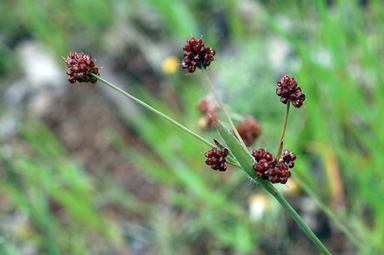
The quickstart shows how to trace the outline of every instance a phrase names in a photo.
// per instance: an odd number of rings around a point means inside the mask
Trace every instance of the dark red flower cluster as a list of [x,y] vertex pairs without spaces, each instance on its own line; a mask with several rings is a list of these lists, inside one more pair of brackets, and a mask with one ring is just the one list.
[[183,69],[188,69],[189,72],[192,73],[196,70],[196,67],[201,68],[200,64],[205,68],[210,65],[210,64],[214,59],[216,52],[212,49],[208,47],[203,43],[201,39],[196,40],[196,39],[192,37],[187,40],[187,44],[183,47],[184,52],[184,58],[182,61],[182,65],[181,65]]
[[66,63],[68,68],[66,74],[69,75],[68,81],[71,83],[75,83],[77,81],[81,83],[84,82],[88,83],[86,82],[96,83],[97,79],[96,78],[91,76],[90,74],[92,73],[96,75],[100,75],[98,69],[95,65],[95,63],[92,59],[91,55],[86,55],[82,53],[71,52],[67,58],[65,60]]
[[296,159],[296,155],[288,150],[284,150],[277,164],[275,158],[268,152],[266,152],[262,147],[258,150],[253,150],[252,155],[255,159],[257,163],[252,166],[257,173],[257,177],[261,178],[265,180],[269,180],[273,183],[280,183],[284,184],[287,183],[288,179],[291,175],[289,168],[292,168],[294,165],[293,161]]
[[294,166],[294,162],[292,162],[296,159],[296,155],[288,150],[284,150],[279,160],[279,163],[286,163],[289,168],[293,168]]
[[288,170],[288,166],[286,164],[282,163],[278,163],[275,168],[270,171],[271,179],[270,178],[271,183],[280,183],[284,184],[289,180],[287,179],[291,176],[291,172]]
[[260,150],[255,150],[255,148],[252,152],[252,155],[255,159],[257,163],[256,162],[253,166],[254,169],[257,173],[257,177],[266,180],[271,176],[270,174],[270,170],[273,170],[274,166],[276,162],[275,158],[273,157],[271,153],[267,152],[262,148],[258,149]]
[[272,177],[271,180],[272,183],[280,183],[285,184],[288,180],[288,179],[291,175],[291,173],[288,168],[293,168],[294,166],[294,162],[292,162],[296,159],[296,155],[288,150],[284,150],[279,160],[279,162],[276,166],[271,172]]
[[281,97],[280,101],[285,104],[289,103],[289,101],[291,101],[294,107],[299,108],[302,106],[304,101],[306,97],[305,96],[302,92],[300,87],[297,86],[297,83],[295,79],[286,75],[281,78],[281,79],[277,84],[278,88],[276,90],[276,94]]
[[227,158],[229,152],[228,149],[224,148],[220,150],[218,148],[214,147],[212,150],[205,152],[205,157],[208,159],[204,162],[208,165],[210,165],[213,170],[225,171],[227,170],[226,161],[226,156]]
[[245,118],[243,122],[239,123],[236,127],[237,130],[240,136],[243,140],[246,146],[250,146],[254,144],[255,140],[260,136],[261,132],[261,128],[260,126],[252,116],[249,116]]

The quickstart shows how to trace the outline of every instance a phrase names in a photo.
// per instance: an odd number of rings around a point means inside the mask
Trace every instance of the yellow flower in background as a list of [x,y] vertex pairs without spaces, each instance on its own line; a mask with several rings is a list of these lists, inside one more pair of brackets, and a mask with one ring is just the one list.
[[172,74],[176,72],[177,70],[179,65],[180,65],[179,61],[176,57],[172,56],[165,58],[162,64],[162,69],[165,74]]

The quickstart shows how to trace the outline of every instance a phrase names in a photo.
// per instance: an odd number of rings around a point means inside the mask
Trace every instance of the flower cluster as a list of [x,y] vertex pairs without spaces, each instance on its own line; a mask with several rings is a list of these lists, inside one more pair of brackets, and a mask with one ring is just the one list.
[[278,163],[275,168],[270,171],[271,179],[270,178],[271,183],[280,183],[284,184],[289,180],[287,179],[291,176],[291,172],[288,170],[288,166],[286,164],[282,163]]
[[290,78],[287,74],[281,78],[281,79],[277,84],[278,88],[276,90],[276,94],[281,97],[280,101],[285,104],[289,103],[289,101],[291,101],[294,107],[299,108],[302,106],[304,101],[306,97],[305,96],[302,92],[300,87],[297,86],[297,82],[294,78]]
[[255,140],[260,136],[261,132],[261,128],[260,126],[252,116],[247,116],[244,120],[243,122],[239,123],[236,127],[237,130],[240,136],[243,140],[246,146],[250,146],[254,144]]
[[280,158],[278,163],[273,171],[271,171],[272,176],[271,181],[273,183],[280,183],[285,184],[288,180],[288,179],[291,175],[291,173],[288,168],[293,168],[294,166],[294,162],[292,162],[296,159],[296,155],[288,150],[284,150]]
[[69,75],[68,81],[71,83],[75,83],[77,81],[81,83],[84,82],[88,83],[86,82],[96,83],[97,79],[96,78],[91,76],[90,74],[92,73],[96,75],[100,75],[98,69],[95,65],[95,64],[90,55],[86,55],[82,53],[71,52],[67,58],[65,60],[65,64],[66,62],[68,68],[66,74]]
[[203,116],[199,121],[199,125],[202,129],[206,130],[214,129],[216,123],[219,118],[218,114],[216,112],[216,107],[211,98],[207,97],[200,100],[197,106],[198,110]]
[[204,153],[205,157],[207,158],[205,162],[208,166],[209,164],[213,170],[225,171],[227,170],[226,161],[226,156],[227,158],[229,152],[228,149],[224,148],[220,150],[217,148],[215,147],[211,150]]
[[183,47],[184,52],[184,58],[181,65],[183,69],[188,69],[189,72],[192,73],[196,70],[196,67],[201,68],[200,64],[201,65],[205,68],[210,65],[210,64],[214,59],[216,52],[212,49],[208,47],[203,43],[201,39],[196,39],[192,37],[187,40],[187,44]]
[[258,150],[253,150],[251,155],[255,158],[256,162],[253,166],[254,169],[257,173],[257,177],[261,178],[265,180],[269,180],[273,183],[280,183],[284,184],[287,183],[288,179],[291,175],[289,168],[293,168],[294,164],[293,162],[296,158],[296,155],[288,150],[284,150],[280,158],[278,163],[276,165],[276,159],[268,152],[266,152],[262,147]]
[[253,166],[254,169],[257,173],[257,177],[265,180],[269,179],[270,175],[270,171],[273,170],[274,166],[276,162],[275,158],[273,157],[271,153],[267,152],[262,148],[258,149],[260,150],[255,150],[255,148],[252,152],[252,156],[255,158],[256,162]]
[[294,162],[292,162],[296,159],[296,155],[288,150],[284,150],[279,160],[279,163],[286,163],[289,168],[293,168],[294,166]]

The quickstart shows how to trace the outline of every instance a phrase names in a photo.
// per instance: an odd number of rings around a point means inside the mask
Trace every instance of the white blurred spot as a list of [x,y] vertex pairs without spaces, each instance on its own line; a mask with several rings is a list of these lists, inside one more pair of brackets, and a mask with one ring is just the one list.
[[332,68],[333,64],[332,61],[332,57],[329,51],[323,48],[319,49],[321,50],[313,51],[311,52],[310,56],[313,62],[314,62],[324,68]]
[[[18,107],[23,106],[27,106],[28,109],[38,115],[42,115],[51,105],[56,97],[62,95],[65,89],[66,75],[65,76],[66,67],[64,63],[60,56],[56,56],[50,53],[49,49],[45,48],[37,42],[33,41],[28,41],[19,45],[16,50],[16,54],[23,71],[23,76],[6,90],[4,94],[4,98],[8,104]],[[63,62],[63,66],[59,66],[59,61]]]
[[255,194],[257,195],[252,195],[249,199],[249,210],[250,218],[255,221],[261,220],[265,212],[269,206],[269,201],[268,197],[262,194]]

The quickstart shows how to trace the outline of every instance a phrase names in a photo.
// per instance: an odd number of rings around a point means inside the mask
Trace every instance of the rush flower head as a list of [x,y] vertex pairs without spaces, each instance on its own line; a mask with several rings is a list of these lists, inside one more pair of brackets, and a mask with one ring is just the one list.
[[208,166],[209,164],[213,170],[226,171],[227,169],[226,161],[226,157],[227,157],[229,152],[228,149],[225,148],[221,149],[221,150],[215,147],[211,150],[204,153],[205,157],[207,158],[205,162]]
[[201,68],[201,65],[205,68],[210,65],[213,60],[216,53],[214,50],[208,47],[203,43],[201,39],[196,39],[192,37],[187,40],[187,44],[183,47],[184,52],[184,58],[181,65],[183,69],[188,69],[189,72],[192,73],[196,70],[196,67]]
[[236,127],[237,130],[240,136],[243,140],[246,146],[250,146],[254,144],[255,140],[260,136],[261,132],[261,127],[252,116],[247,116],[244,120],[243,122],[239,123]]
[[296,159],[296,155],[292,152],[291,152],[288,150],[284,150],[282,153],[282,154],[279,160],[280,163],[284,163],[288,165],[289,168],[293,168],[294,166],[294,162],[292,162]]
[[296,80],[294,78],[290,78],[287,74],[281,78],[281,79],[277,84],[278,88],[276,90],[276,94],[281,97],[280,101],[285,104],[289,103],[291,101],[293,106],[297,108],[300,108],[303,104],[303,103],[306,98],[304,94],[302,93],[301,89],[297,84]]
[[267,180],[274,184],[279,183],[285,184],[288,180],[291,175],[289,168],[295,167],[293,162],[296,158],[296,155],[288,150],[284,150],[278,162],[276,160],[270,153],[266,151],[262,147],[258,150],[253,150],[252,155],[257,162],[252,166],[257,173],[257,177]]
[[96,78],[91,76],[90,74],[92,73],[99,76],[100,75],[98,69],[95,65],[95,63],[92,59],[91,55],[87,55],[82,53],[70,52],[69,56],[65,59],[65,63],[66,63],[68,68],[66,74],[69,75],[68,81],[71,83],[75,83],[77,81],[81,83],[83,82],[88,83],[86,82],[96,83],[97,79]]
[[202,98],[198,103],[197,107],[200,113],[204,115],[209,114],[211,114],[215,112],[216,111],[216,107],[214,103],[210,97],[204,97],[206,98]]
[[254,170],[257,172],[257,177],[266,180],[268,180],[270,176],[271,176],[270,171],[272,171],[276,162],[275,158],[272,155],[272,154],[266,151],[262,148],[258,149],[260,150],[255,150],[255,148],[252,152],[252,155],[256,161],[256,162],[253,166]]

